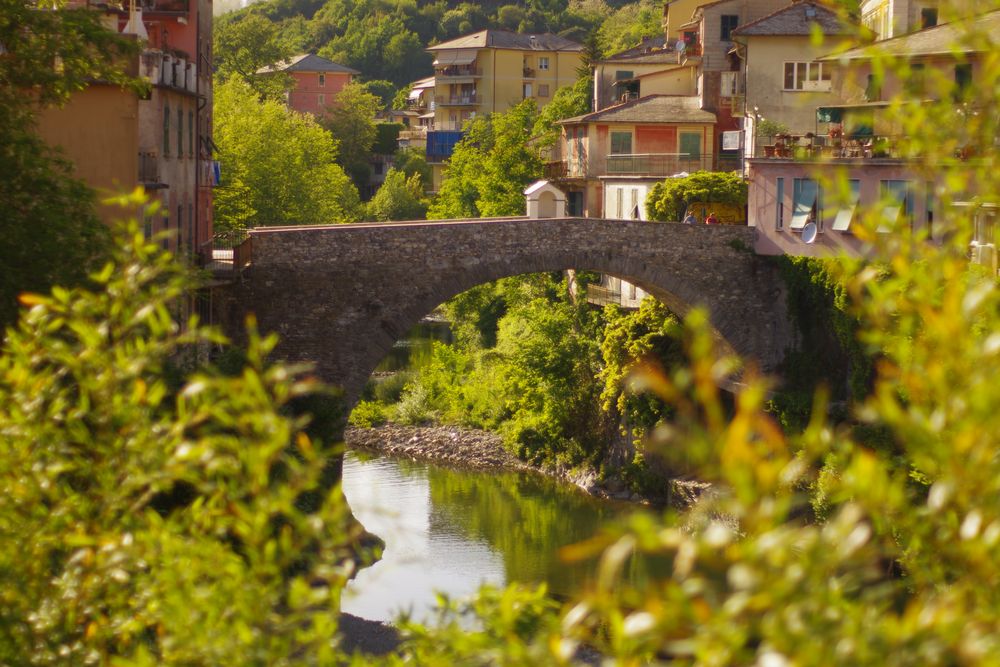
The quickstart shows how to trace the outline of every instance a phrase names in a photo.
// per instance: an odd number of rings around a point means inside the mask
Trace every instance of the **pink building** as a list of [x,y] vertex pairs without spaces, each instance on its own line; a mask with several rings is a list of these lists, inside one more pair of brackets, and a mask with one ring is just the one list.
[[357,70],[344,66],[314,54],[302,54],[274,66],[262,68],[258,73],[287,72],[294,80],[294,85],[287,95],[288,107],[294,110],[319,116],[324,115],[329,107],[334,104],[337,96],[355,75],[361,74]]

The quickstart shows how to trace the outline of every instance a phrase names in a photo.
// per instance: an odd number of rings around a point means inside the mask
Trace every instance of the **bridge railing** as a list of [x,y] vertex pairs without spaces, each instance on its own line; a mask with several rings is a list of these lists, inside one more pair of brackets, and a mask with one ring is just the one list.
[[217,233],[208,241],[201,245],[199,254],[203,268],[216,272],[235,271],[245,267],[250,263],[252,256],[252,240],[247,230],[234,230]]

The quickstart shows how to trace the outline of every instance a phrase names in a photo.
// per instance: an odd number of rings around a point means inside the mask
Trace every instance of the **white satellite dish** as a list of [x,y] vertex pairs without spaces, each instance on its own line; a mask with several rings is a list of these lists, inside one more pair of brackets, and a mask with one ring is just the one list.
[[817,227],[815,223],[809,222],[802,228],[802,238],[803,242],[810,244],[815,241],[817,234]]

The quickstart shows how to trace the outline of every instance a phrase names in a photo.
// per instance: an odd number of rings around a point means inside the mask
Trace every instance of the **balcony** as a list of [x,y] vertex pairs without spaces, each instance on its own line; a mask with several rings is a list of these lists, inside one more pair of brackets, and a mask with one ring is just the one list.
[[141,75],[150,80],[155,86],[168,88],[180,92],[191,94],[197,94],[198,89],[197,72],[197,65],[174,53],[168,53],[154,49],[147,49],[141,55]]
[[565,179],[568,174],[568,168],[566,162],[562,161],[551,161],[545,163],[543,169],[543,178],[547,180],[556,180]]
[[742,72],[734,71],[729,71],[725,72],[721,72],[720,91],[720,97],[725,98],[742,97],[745,93],[745,78]]
[[190,10],[190,0],[142,0],[138,3],[141,8],[144,15],[156,14],[161,15],[180,16],[187,15]]
[[482,72],[479,68],[469,65],[453,65],[435,69],[435,80],[438,81],[455,79],[478,78],[482,76]]
[[902,147],[905,143],[905,137],[884,135],[855,136],[847,138],[840,136],[827,137],[806,135],[798,135],[756,136],[754,155],[759,158],[811,160],[828,159],[869,160],[903,160],[909,157]]
[[481,102],[481,96],[474,94],[462,94],[451,96],[437,96],[435,99],[437,105],[442,106],[478,106]]
[[156,189],[163,185],[160,181],[159,165],[158,154],[154,151],[140,151],[138,154],[138,182],[146,187],[146,189]]
[[683,172],[692,172],[702,170],[711,170],[713,166],[713,157],[709,155],[692,156],[687,154],[676,153],[672,154],[641,154],[611,155],[606,158],[606,175],[624,175],[664,177]]
[[536,73],[535,69],[528,67],[523,67],[523,78],[528,79],[536,77]]
[[431,131],[427,132],[426,159],[429,163],[440,163],[445,161],[450,158],[453,152],[455,144],[461,139],[463,133],[456,131]]

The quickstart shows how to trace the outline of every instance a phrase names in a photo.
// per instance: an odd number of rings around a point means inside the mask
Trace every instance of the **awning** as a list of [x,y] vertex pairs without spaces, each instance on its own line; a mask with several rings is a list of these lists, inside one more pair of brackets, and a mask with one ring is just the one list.
[[796,229],[800,230],[805,227],[812,213],[818,194],[818,186],[816,181],[805,179],[796,179],[796,191],[794,195],[793,214],[790,225],[790,229]]
[[431,111],[420,115],[418,117],[422,119],[431,118],[435,117],[435,112]]
[[859,200],[860,190],[860,181],[856,180],[850,180],[850,192],[848,200],[838,212],[832,226],[832,230],[837,231],[848,231],[854,215]]
[[435,56],[434,66],[465,65],[473,63],[476,59],[477,50],[473,49],[458,49],[454,50],[445,50],[437,52]]

